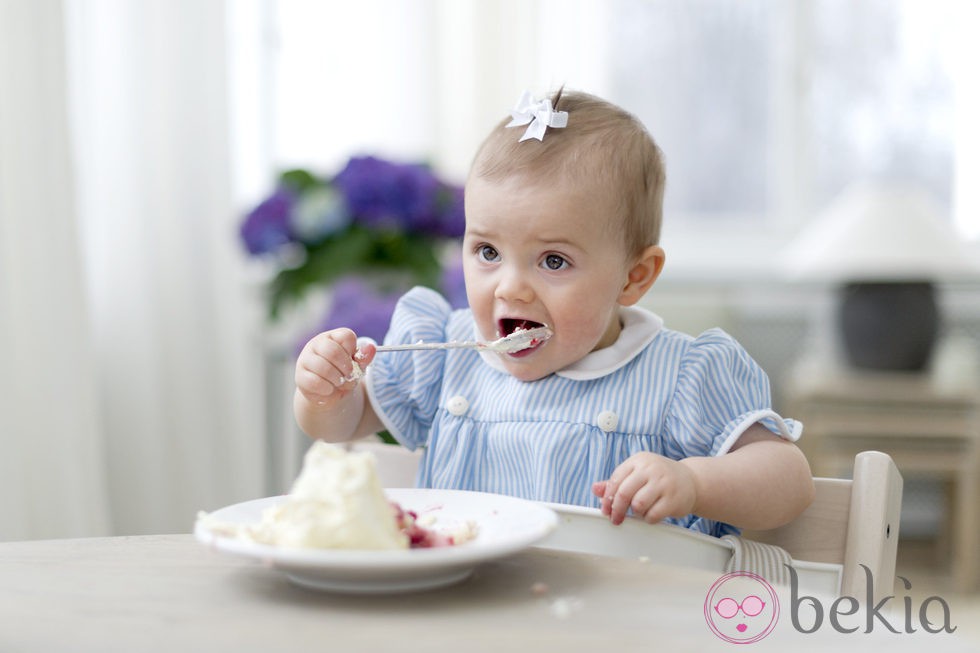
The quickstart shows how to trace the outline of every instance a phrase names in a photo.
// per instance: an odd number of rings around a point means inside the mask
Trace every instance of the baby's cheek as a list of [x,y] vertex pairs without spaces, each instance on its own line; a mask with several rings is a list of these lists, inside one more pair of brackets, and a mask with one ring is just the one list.
[[565,320],[563,326],[555,328],[556,338],[559,334],[568,347],[581,351],[582,356],[596,349],[606,330],[597,320],[584,317],[580,320],[576,321]]

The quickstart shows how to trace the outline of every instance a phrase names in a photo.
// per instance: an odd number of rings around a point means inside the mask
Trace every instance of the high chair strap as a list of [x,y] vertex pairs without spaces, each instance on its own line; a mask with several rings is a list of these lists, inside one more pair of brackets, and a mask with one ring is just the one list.
[[786,565],[792,565],[792,559],[785,549],[777,546],[758,542],[731,535],[727,535],[720,538],[732,545],[733,551],[732,556],[726,568],[726,572],[745,571],[756,574],[771,584],[790,585],[790,573]]

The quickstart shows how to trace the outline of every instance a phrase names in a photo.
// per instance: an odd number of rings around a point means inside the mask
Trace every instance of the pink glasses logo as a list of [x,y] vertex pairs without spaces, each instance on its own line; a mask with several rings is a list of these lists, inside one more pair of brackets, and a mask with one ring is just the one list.
[[727,574],[718,579],[709,590],[704,605],[704,613],[708,626],[716,636],[728,642],[738,644],[748,644],[756,642],[768,636],[776,626],[779,614],[779,603],[775,591],[771,585],[758,575],[748,572],[740,571]]

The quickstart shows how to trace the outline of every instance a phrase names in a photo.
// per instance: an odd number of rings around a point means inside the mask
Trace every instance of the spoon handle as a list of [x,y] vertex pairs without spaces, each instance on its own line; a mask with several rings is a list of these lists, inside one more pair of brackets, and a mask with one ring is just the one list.
[[444,342],[432,343],[420,342],[408,344],[388,345],[380,345],[376,347],[376,351],[381,352],[407,351],[416,350],[462,349],[478,349],[486,346],[482,343],[473,341],[455,341],[453,342]]

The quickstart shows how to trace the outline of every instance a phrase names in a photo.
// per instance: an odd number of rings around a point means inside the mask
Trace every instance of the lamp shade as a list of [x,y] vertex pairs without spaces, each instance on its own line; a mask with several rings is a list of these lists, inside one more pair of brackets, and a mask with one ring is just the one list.
[[817,216],[790,245],[781,262],[790,281],[826,283],[839,287],[838,321],[841,339],[850,366],[861,370],[920,371],[928,365],[940,328],[941,317],[934,284],[976,278],[980,273],[961,240],[933,200],[923,191],[915,187],[864,183],[847,188],[828,208]]
[[920,189],[910,186],[863,183],[849,188],[811,222],[790,245],[783,258],[783,267],[790,281],[832,282],[954,281],[978,277],[980,269],[967,253],[966,247],[930,196]]

